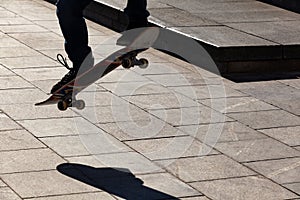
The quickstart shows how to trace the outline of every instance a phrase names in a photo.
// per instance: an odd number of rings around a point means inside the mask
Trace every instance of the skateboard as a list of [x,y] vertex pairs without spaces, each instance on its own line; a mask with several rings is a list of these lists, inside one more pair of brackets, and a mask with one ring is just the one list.
[[[81,73],[78,74],[76,78],[71,81],[63,86],[52,94],[49,98],[44,101],[35,104],[35,106],[42,106],[46,105],[57,104],[58,109],[62,111],[66,110],[70,107],[74,107],[80,110],[85,109],[85,104],[84,100],[77,100],[76,95],[90,85],[99,79],[103,77],[118,67],[122,65],[124,68],[128,69],[135,66],[139,66],[141,68],[146,68],[149,63],[147,59],[143,58],[139,59],[137,58],[138,54],[146,50],[151,47],[156,40],[159,34],[159,29],[155,27],[149,27],[147,28],[142,28],[139,30],[134,30],[131,35],[136,35],[129,45],[115,52],[92,67],[87,69],[80,69]],[[125,33],[130,35],[130,32]]]

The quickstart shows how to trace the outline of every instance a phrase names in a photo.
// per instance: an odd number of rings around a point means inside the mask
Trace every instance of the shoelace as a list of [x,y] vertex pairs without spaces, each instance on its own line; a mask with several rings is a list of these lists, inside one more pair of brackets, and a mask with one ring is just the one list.
[[57,54],[57,61],[64,66],[69,70],[70,70],[74,69],[70,67],[67,62],[67,59],[60,54]]

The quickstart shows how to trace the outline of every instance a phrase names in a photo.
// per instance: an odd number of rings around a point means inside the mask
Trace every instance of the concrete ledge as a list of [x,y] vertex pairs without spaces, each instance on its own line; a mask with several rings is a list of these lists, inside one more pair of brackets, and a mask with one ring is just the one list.
[[[241,28],[247,27],[248,26],[241,23],[241,27],[234,27],[237,23],[232,27],[207,20],[202,20],[201,23],[204,23],[204,26],[195,27],[191,24],[186,27],[176,27],[170,22],[168,22],[168,18],[164,19],[158,11],[157,17],[155,14],[158,8],[152,5],[149,9],[151,14],[150,18],[150,22],[154,25],[162,27],[171,31],[175,30],[178,33],[192,38],[201,44],[210,54],[217,64],[222,76],[231,77],[235,74],[248,73],[265,73],[299,71],[300,73],[300,45],[296,44],[283,44],[265,39],[259,36],[254,37],[252,32],[246,33]],[[87,18],[116,31],[124,31],[128,22],[126,15],[125,16],[122,10],[122,5],[118,4],[111,5],[104,2],[106,0],[94,0],[87,8],[84,13]],[[183,12],[181,17],[186,17],[185,21],[189,22],[189,17],[195,17],[188,13]],[[52,3],[56,0],[46,0]],[[220,37],[224,42],[219,42]],[[160,9],[171,9],[169,7]],[[178,22],[182,24],[187,22]],[[273,7],[269,9],[273,11]],[[296,18],[299,16],[292,16]]]

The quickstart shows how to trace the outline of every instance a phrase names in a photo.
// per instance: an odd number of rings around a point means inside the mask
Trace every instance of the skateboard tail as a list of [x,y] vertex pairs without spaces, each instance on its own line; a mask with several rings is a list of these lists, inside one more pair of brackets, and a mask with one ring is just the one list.
[[50,105],[58,103],[61,99],[61,97],[59,96],[55,96],[54,95],[50,96],[47,100],[37,103],[35,103],[35,106],[39,106]]

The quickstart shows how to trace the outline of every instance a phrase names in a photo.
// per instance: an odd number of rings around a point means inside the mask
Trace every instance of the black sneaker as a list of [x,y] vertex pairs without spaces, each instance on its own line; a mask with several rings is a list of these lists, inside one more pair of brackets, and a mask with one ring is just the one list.
[[58,62],[59,62],[69,70],[70,70],[60,81],[53,86],[51,90],[51,94],[52,94],[58,90],[63,86],[71,81],[76,78],[77,73],[78,69],[71,68],[67,63],[66,58],[65,58],[60,54],[58,54],[57,57]]

